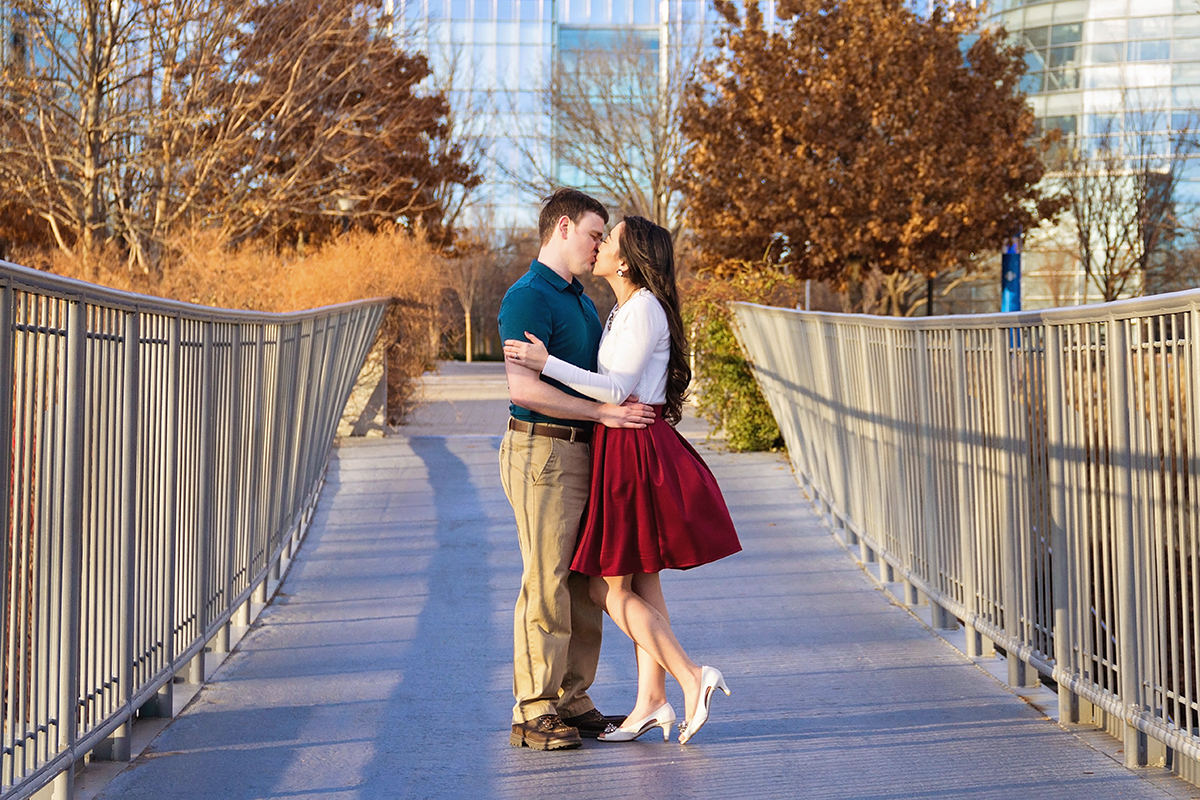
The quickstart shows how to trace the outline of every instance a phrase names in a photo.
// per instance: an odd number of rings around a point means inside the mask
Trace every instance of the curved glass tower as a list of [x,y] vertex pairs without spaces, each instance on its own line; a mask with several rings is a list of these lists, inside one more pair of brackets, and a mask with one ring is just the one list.
[[[1028,72],[1023,85],[1041,130],[1061,129],[1065,145],[1083,152],[1093,152],[1101,145],[1150,141],[1165,154],[1182,131],[1197,136],[1200,104],[1200,5],[1194,0],[1056,0],[1022,3],[1017,0],[999,0],[987,22],[1003,27],[1027,49]],[[1066,251],[1034,241],[1026,252],[1027,308],[1098,300],[1096,288],[1086,289],[1073,257]],[[1174,198],[1178,211],[1195,205],[1200,198],[1200,166],[1185,158]]]

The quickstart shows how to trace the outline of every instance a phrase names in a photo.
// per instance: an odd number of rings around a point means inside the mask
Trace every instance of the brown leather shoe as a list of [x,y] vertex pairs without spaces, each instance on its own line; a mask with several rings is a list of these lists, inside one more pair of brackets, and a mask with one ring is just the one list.
[[608,726],[618,727],[625,722],[625,716],[605,716],[595,708],[579,715],[563,719],[564,724],[577,728],[581,737],[595,739],[601,733],[605,732]]
[[565,724],[557,714],[547,714],[520,724],[513,724],[509,743],[514,747],[526,746],[538,750],[552,750],[578,748],[582,743],[579,731],[574,727]]

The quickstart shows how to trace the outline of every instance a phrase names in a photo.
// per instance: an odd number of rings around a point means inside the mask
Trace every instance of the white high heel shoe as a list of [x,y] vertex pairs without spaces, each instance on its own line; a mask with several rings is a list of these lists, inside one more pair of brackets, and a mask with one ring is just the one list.
[[662,728],[664,741],[668,741],[671,728],[677,718],[673,708],[668,701],[658,708],[644,719],[632,722],[628,720],[620,727],[611,726],[608,730],[598,736],[598,741],[615,742],[627,742],[635,740],[653,728],[658,727]]
[[695,736],[708,719],[711,699],[715,689],[719,688],[729,697],[730,691],[726,685],[721,672],[715,668],[707,666],[702,666],[699,704],[693,715],[692,719],[686,721],[680,725],[679,743],[684,744]]

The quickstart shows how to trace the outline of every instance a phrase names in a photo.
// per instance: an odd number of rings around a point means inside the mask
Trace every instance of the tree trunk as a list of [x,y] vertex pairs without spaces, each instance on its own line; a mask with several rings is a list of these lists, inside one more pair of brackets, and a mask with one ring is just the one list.
[[465,332],[465,359],[466,363],[472,363],[473,359],[474,341],[472,323],[472,315],[469,309],[464,308]]
[[935,278],[932,275],[927,277],[926,289],[927,295],[926,300],[927,300],[925,316],[933,316]]

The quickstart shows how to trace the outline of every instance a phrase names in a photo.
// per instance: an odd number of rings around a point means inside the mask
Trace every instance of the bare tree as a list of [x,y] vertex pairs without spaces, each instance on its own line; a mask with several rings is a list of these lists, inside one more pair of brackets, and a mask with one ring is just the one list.
[[477,304],[487,285],[489,274],[495,271],[497,254],[494,245],[476,231],[472,236],[464,237],[458,242],[455,253],[446,257],[442,269],[447,285],[454,294],[462,310],[464,326],[464,344],[465,362],[472,363],[477,345],[474,327],[474,317]]
[[1093,137],[1064,138],[1051,152],[1051,180],[1058,185],[1070,213],[1070,232],[1075,255],[1088,281],[1099,291],[1104,301],[1111,301],[1129,293],[1143,293],[1147,275],[1170,248],[1181,227],[1181,212],[1176,199],[1185,161],[1197,153],[1193,122],[1178,124],[1169,133],[1163,113],[1156,111],[1124,114],[1128,130],[1122,131],[1119,117],[1111,115]]
[[698,42],[660,43],[655,48],[634,33],[585,41],[583,47],[562,52],[553,67],[550,85],[537,97],[549,126],[530,115],[515,114],[521,101],[516,93],[500,94],[497,102],[510,118],[526,120],[509,139],[517,158],[513,162],[499,161],[498,166],[516,186],[540,197],[562,183],[581,186],[628,214],[644,216],[676,233],[681,226],[680,203],[677,178],[682,152],[680,121],[686,86],[699,62],[700,48]]
[[913,270],[885,273],[876,266],[863,273],[854,273],[843,276],[840,289],[836,292],[842,311],[887,316],[900,316],[931,315],[933,301],[950,298],[959,287],[987,280],[991,277],[972,263],[963,268],[942,273],[934,286],[928,275]]
[[[1043,260],[1043,269],[1038,276],[1042,278],[1050,295],[1051,303],[1056,307],[1065,305],[1071,298],[1071,293],[1073,289],[1072,280],[1077,274],[1077,254],[1071,251],[1063,249],[1045,250],[1040,254]],[[1034,277],[1033,273],[1029,275],[1030,279]]]
[[133,97],[146,77],[146,5],[136,0],[82,0],[78,2],[15,0],[11,11],[20,18],[28,41],[26,57],[6,66],[0,98],[0,178],[8,195],[34,210],[60,248],[68,249],[79,243],[85,251],[92,251],[108,238],[108,190],[114,171],[114,149],[134,135],[136,124]]
[[8,191],[7,202],[35,212],[60,249],[89,253],[106,243],[116,243],[143,272],[154,269],[173,232],[186,228],[216,229],[232,245],[253,239],[296,244],[337,234],[352,224],[371,229],[399,222],[438,241],[449,240],[443,207],[480,182],[473,162],[452,135],[445,98],[419,89],[430,73],[424,57],[404,51],[382,31],[381,0],[299,0],[281,5],[258,0],[186,0],[165,4],[149,0],[15,1],[31,35],[30,53],[18,69],[6,67],[0,87],[0,180]]
[[[449,47],[438,50],[436,62],[432,64],[429,83],[434,92],[447,100],[446,126],[451,135],[441,141],[438,156],[448,155],[447,148],[457,148],[457,157],[468,166],[476,177],[470,181],[445,180],[434,186],[433,195],[441,212],[440,228],[444,231],[455,231],[467,209],[477,201],[482,180],[479,176],[480,168],[487,156],[485,143],[488,138],[488,126],[492,108],[490,101],[480,101],[477,94],[466,87],[465,76],[468,70],[466,47],[460,42],[452,42]],[[442,241],[443,246],[453,246],[453,241]]]

